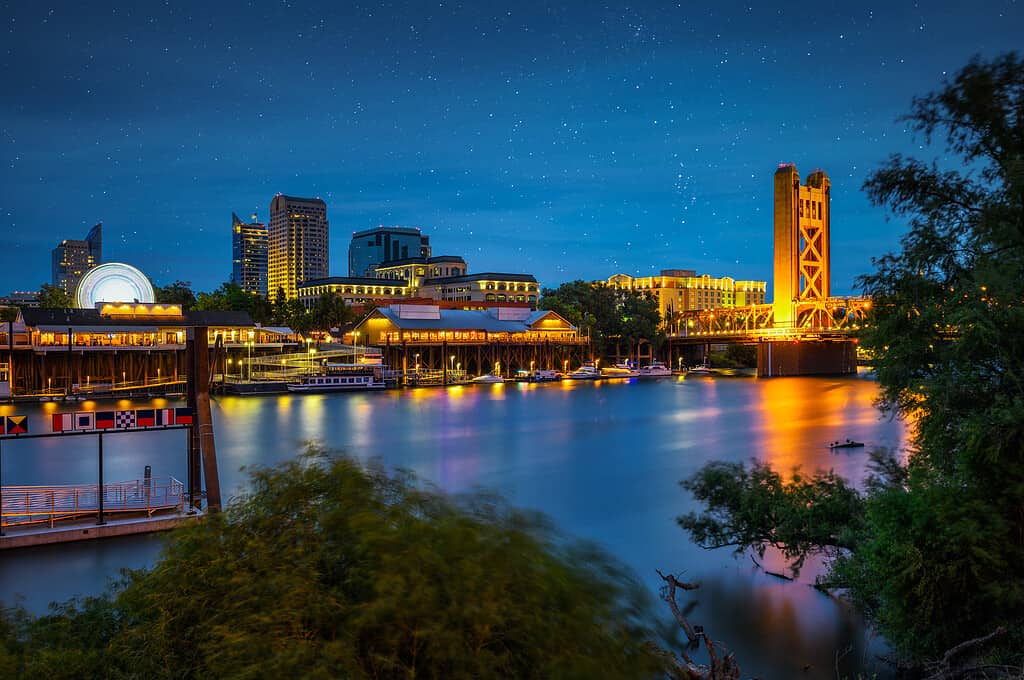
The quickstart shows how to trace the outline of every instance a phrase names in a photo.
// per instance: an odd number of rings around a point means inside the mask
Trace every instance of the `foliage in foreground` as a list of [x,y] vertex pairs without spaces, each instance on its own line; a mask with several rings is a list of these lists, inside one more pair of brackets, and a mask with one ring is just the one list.
[[1013,53],[988,62],[973,61],[939,92],[916,100],[906,122],[929,141],[944,140],[948,159],[960,159],[953,169],[896,155],[864,185],[871,199],[907,219],[910,227],[899,252],[875,260],[877,271],[859,281],[874,302],[870,325],[860,341],[874,353],[884,407],[915,422],[914,447],[905,466],[886,456],[875,457],[875,471],[862,494],[830,474],[788,483],[763,466],[729,468],[714,463],[683,484],[707,504],[705,512],[680,517],[680,524],[707,547],[729,544],[743,548],[779,545],[796,559],[821,550],[833,557],[826,584],[846,590],[905,656],[914,659],[935,658],[964,640],[980,639],[1000,630],[970,672],[995,674],[1007,670],[993,661],[1011,663],[1018,674],[1024,661],[1024,413],[1024,61]]
[[419,487],[411,478],[363,468],[353,461],[310,453],[299,461],[253,473],[251,494],[234,501],[225,513],[175,533],[161,561],[150,571],[131,572],[113,595],[63,605],[51,615],[33,619],[15,611],[0,619],[0,675],[11,678],[16,668],[26,678],[100,677],[199,678],[255,677],[438,678],[650,678],[656,662],[642,643],[649,633],[643,621],[647,600],[644,592],[619,565],[593,547],[565,542],[542,518],[509,509],[488,495],[456,500]]

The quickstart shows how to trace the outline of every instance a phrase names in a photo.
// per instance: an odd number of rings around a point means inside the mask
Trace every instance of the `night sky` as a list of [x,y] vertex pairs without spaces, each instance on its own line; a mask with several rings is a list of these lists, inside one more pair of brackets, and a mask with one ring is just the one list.
[[229,278],[231,212],[265,219],[274,193],[324,198],[331,225],[331,274],[344,276],[350,232],[384,224],[422,227],[437,254],[464,255],[472,271],[529,272],[546,285],[618,274],[650,275],[663,268],[691,268],[717,276],[771,280],[771,178],[779,162],[795,162],[803,177],[819,166],[832,177],[833,293],[852,293],[854,276],[870,269],[870,258],[895,248],[904,226],[869,205],[860,190],[864,177],[892,152],[915,152],[917,143],[896,119],[908,110],[912,96],[936,89],[976,53],[986,57],[1024,46],[1024,5],[1013,0],[971,2],[801,3],[645,2],[623,5],[570,0],[551,4],[479,2],[168,3],[4,3],[0,108],[0,295],[50,282],[50,250],[63,238],[82,238],[93,223],[104,221],[104,260],[134,263],[158,285],[182,278],[209,290]]

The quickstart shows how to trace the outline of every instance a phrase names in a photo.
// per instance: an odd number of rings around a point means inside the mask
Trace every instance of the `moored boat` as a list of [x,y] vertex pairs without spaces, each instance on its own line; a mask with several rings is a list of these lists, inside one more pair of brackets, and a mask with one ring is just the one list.
[[592,362],[585,362],[580,368],[570,372],[564,376],[566,379],[575,380],[589,380],[601,377],[601,373]]
[[308,393],[352,391],[385,388],[382,365],[342,364],[327,364],[327,374],[323,375],[305,376],[297,383],[289,383],[285,386],[289,392]]
[[602,367],[600,371],[601,377],[606,378],[625,378],[638,377],[640,373],[626,362],[621,362],[612,366]]
[[498,375],[492,374],[485,374],[473,378],[470,382],[478,384],[490,384],[505,383],[504,378]]
[[638,369],[639,377],[645,378],[664,377],[668,377],[672,376],[672,371],[664,364],[660,361],[655,359],[647,366],[642,367]]

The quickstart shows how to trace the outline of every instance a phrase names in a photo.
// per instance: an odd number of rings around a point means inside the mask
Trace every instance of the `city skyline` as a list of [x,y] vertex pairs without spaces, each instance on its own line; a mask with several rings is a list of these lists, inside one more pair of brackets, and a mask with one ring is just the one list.
[[1017,2],[992,2],[966,9],[954,3],[898,4],[875,9],[834,6],[810,13],[796,5],[750,8],[646,3],[615,11],[572,1],[554,9],[533,5],[470,7],[400,3],[391,7],[184,6],[135,11],[115,6],[13,7],[0,57],[12,79],[0,120],[0,294],[46,282],[52,245],[103,220],[105,259],[140,265],[158,286],[182,278],[207,291],[230,279],[231,241],[225,218],[233,211],[267,220],[273,195],[320,196],[332,217],[330,275],[344,275],[350,234],[382,224],[422,227],[437,252],[464,252],[480,271],[529,271],[546,286],[577,278],[597,280],[619,273],[645,277],[676,266],[739,279],[772,280],[772,176],[780,162],[793,162],[805,175],[820,167],[832,179],[832,291],[850,294],[855,275],[869,271],[870,259],[896,247],[904,226],[868,204],[859,186],[891,153],[920,151],[897,117],[908,111],[912,97],[932,91],[977,53],[988,57],[1017,46],[1024,10]]

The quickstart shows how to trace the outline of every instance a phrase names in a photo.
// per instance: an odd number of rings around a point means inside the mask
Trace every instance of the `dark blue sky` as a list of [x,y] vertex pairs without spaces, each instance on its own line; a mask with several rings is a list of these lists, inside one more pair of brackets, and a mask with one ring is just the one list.
[[643,2],[634,4],[435,2],[205,3],[188,4],[4,3],[1,57],[5,79],[0,97],[0,295],[49,282],[49,252],[62,238],[82,238],[91,224],[103,220],[105,259],[139,265],[158,285],[181,278],[211,289],[230,276],[230,214],[266,216],[271,197],[277,192],[325,198],[331,224],[332,274],[344,276],[350,232],[382,224],[418,226],[430,235],[436,253],[465,255],[472,271],[530,272],[547,285],[624,273],[646,275],[673,266],[740,278],[771,279],[771,180],[778,161],[794,162],[803,176],[820,166],[833,178],[833,292],[850,293],[854,276],[870,269],[870,258],[895,247],[903,227],[869,205],[859,189],[866,174],[892,153],[918,149],[896,117],[907,111],[912,96],[934,90],[973,55],[991,56],[1021,46],[1024,6],[1011,0],[973,2],[799,3]]

